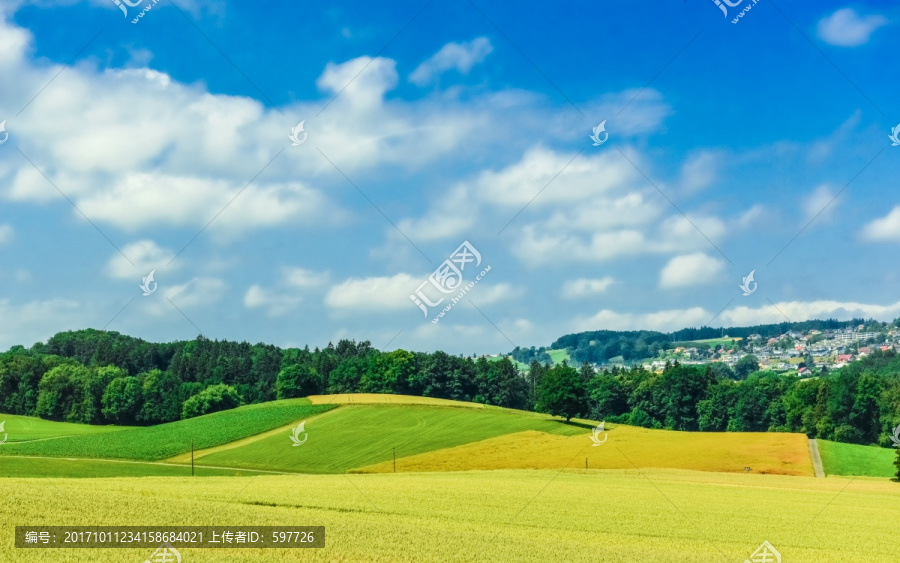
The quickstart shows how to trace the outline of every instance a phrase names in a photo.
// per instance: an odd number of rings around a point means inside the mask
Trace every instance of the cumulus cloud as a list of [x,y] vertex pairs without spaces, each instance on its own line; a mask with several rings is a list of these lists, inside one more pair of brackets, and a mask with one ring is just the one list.
[[480,37],[465,43],[458,43],[452,42],[445,45],[435,54],[417,67],[409,77],[409,81],[420,86],[425,85],[447,70],[455,69],[462,74],[467,74],[475,64],[481,62],[494,50],[488,38]]
[[900,205],[893,208],[886,216],[876,219],[865,225],[862,231],[863,237],[867,240],[879,242],[888,241],[900,242]]
[[673,257],[661,270],[659,284],[661,288],[676,288],[708,284],[715,281],[718,276],[724,271],[725,263],[721,260],[709,256],[703,253],[694,253]]
[[280,278],[274,287],[266,288],[258,284],[253,284],[245,294],[243,302],[247,308],[265,308],[269,316],[279,316],[290,312],[303,302],[303,296],[299,294],[297,290],[308,291],[313,290],[325,284],[329,277],[328,272],[318,272],[300,267],[284,268]]
[[888,23],[887,19],[880,15],[860,16],[853,8],[842,8],[820,20],[818,24],[818,37],[831,45],[849,47],[858,46],[867,43],[874,31]]
[[[141,240],[127,245],[122,248],[122,253],[115,252],[107,263],[106,272],[114,279],[135,279],[136,275],[146,276],[150,271],[159,269],[167,265],[175,256],[173,251],[159,247],[153,240]],[[178,267],[176,262],[172,268]]]
[[409,297],[426,278],[426,276],[415,277],[405,273],[400,273],[393,276],[386,276],[362,278],[352,278],[344,281],[331,288],[327,293],[325,299],[325,304],[335,310],[379,311],[408,309],[415,312],[415,308]]
[[579,278],[574,280],[570,280],[564,283],[561,290],[561,296],[565,299],[573,299],[601,293],[605,292],[615,281],[610,275],[602,278],[597,279]]

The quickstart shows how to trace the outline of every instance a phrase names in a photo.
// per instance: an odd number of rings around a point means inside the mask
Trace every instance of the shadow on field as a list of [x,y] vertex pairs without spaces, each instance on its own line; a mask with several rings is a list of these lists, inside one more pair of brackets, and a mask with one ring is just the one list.
[[584,428],[585,429],[591,430],[596,426],[589,423],[572,421],[568,422],[561,420],[554,419],[553,422],[568,426]]

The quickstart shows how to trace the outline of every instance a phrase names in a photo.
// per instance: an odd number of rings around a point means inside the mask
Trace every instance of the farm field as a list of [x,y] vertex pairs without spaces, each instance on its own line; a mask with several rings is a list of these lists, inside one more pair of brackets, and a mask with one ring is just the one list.
[[307,399],[291,399],[262,404],[250,405],[185,420],[155,426],[134,428],[113,432],[86,434],[65,438],[28,442],[4,444],[0,451],[0,457],[6,455],[145,460],[158,460],[191,450],[191,440],[197,449],[212,447],[251,436],[336,407],[329,405],[311,405]]
[[197,464],[316,473],[339,473],[392,459],[394,447],[398,458],[460,445],[506,434],[528,430],[567,436],[579,436],[588,442],[589,426],[566,425],[550,416],[498,408],[467,408],[413,404],[353,404],[345,405],[308,422],[305,428],[310,437],[302,448],[292,448],[289,439],[290,427],[285,427],[283,431],[235,448],[230,447],[210,452],[194,452]]
[[[738,435],[725,433],[690,433],[647,429],[622,425],[607,425],[608,439],[602,446],[594,446],[589,433],[570,435],[551,434],[532,430],[508,434],[472,443],[397,459],[397,470],[410,472],[509,469],[539,469],[584,468],[625,469],[656,467],[731,473],[743,473],[748,466],[751,473],[813,476],[807,438],[800,434],[743,433]],[[393,472],[393,462],[387,461],[360,469],[361,472]]]
[[[187,465],[169,465],[157,463],[88,459],[79,459],[61,458],[0,456],[0,474],[4,477],[71,478],[145,477],[150,476],[164,476],[183,477],[191,475],[190,461]],[[224,476],[257,475],[261,474],[250,470],[218,469],[196,466],[195,476]]]
[[897,457],[896,449],[892,449],[835,442],[824,440],[817,440],[825,471],[827,475],[854,475],[891,478],[895,476],[897,469],[893,464]]
[[[627,470],[504,471],[375,475],[335,475],[179,478],[153,477],[93,480],[75,479],[4,479],[0,491],[0,522],[27,522],[37,525],[200,525],[252,523],[256,525],[325,525],[326,548],[304,550],[180,549],[185,563],[300,561],[533,561],[615,562],[658,561],[675,562],[744,561],[763,540],[772,543],[789,563],[884,563],[896,561],[895,524],[900,516],[900,487],[884,480],[744,475],[651,469]],[[150,553],[143,549],[67,550],[14,550],[12,533],[0,538],[0,560],[23,563],[143,561]]]
[[131,427],[109,425],[105,426],[56,422],[33,417],[5,414],[0,414],[0,422],[4,422],[4,429],[3,433],[8,435],[7,444],[36,440],[52,439],[69,436],[102,434],[108,432],[125,430]]

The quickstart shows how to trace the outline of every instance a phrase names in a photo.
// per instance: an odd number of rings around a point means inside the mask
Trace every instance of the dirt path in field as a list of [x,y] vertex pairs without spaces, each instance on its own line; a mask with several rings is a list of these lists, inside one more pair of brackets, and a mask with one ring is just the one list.
[[816,478],[824,478],[825,475],[821,458],[816,439],[809,439],[809,447]]
[[[296,420],[290,424],[267,431],[235,441],[210,448],[195,450],[193,454],[195,461],[207,455],[218,452],[240,447],[278,434],[284,434],[285,438],[291,435],[291,430],[304,420],[308,421],[327,414],[333,411],[325,411],[325,412],[314,415],[301,420]],[[165,459],[165,461],[179,464],[190,463],[191,459],[191,451]]]

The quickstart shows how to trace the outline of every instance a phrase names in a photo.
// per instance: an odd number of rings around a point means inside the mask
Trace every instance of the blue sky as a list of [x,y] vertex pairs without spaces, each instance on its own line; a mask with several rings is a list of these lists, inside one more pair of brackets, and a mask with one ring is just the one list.
[[[317,346],[342,338],[368,339],[377,347],[495,354],[518,346],[545,345],[565,333],[599,329],[672,329],[860,316],[891,320],[899,316],[900,193],[897,176],[900,151],[887,137],[900,121],[899,8],[886,2],[822,2],[800,6],[745,0],[725,16],[711,0],[656,4],[573,2],[524,8],[508,2],[354,3],[175,1],[161,1],[131,24],[148,0],[123,12],[111,0],[36,2],[0,0],[0,115],[9,137],[0,147],[0,348],[44,340],[59,330],[100,327],[163,342],[197,336]],[[465,240],[479,252],[482,263],[462,270],[463,286],[489,265],[491,269],[436,323],[431,321],[456,293],[428,295],[445,299],[425,316],[409,297]],[[752,269],[759,287],[746,297],[738,285]],[[608,141],[595,147],[588,136],[604,120]],[[294,147],[288,135],[302,119],[307,138]],[[149,296],[138,287],[152,269],[157,287]]]

